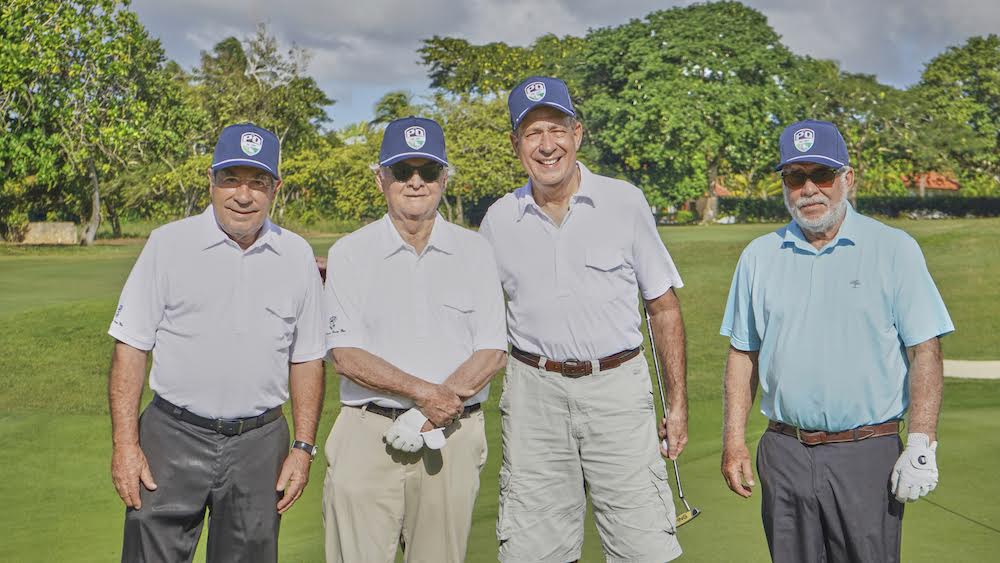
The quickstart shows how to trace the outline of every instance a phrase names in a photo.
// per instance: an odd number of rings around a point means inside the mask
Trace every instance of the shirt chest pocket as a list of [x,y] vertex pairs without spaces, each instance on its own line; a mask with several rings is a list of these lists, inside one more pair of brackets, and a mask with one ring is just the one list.
[[604,246],[586,248],[585,261],[585,271],[582,280],[582,288],[586,294],[604,299],[612,299],[628,290],[629,282],[633,272],[625,259],[624,254],[620,248]]
[[291,345],[295,330],[297,318],[297,307],[290,301],[282,301],[278,302],[265,304],[264,309],[262,328],[264,332],[262,339],[267,342],[274,342],[278,349],[287,349]]
[[473,320],[476,309],[475,304],[469,295],[464,292],[455,292],[451,294],[443,295],[437,308],[437,316],[440,323],[439,327],[429,327],[432,333],[439,329],[454,337],[463,338],[473,338]]

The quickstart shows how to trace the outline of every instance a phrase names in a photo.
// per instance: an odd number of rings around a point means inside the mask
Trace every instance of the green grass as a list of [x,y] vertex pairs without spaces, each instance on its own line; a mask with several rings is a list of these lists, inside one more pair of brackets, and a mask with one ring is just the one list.
[[[105,395],[106,375],[112,344],[105,334],[122,284],[141,246],[141,240],[91,248],[0,246],[0,440],[6,461],[0,467],[0,491],[10,507],[0,515],[0,561],[107,561],[119,558],[123,509],[109,481],[110,432]],[[759,499],[743,500],[728,492],[718,472],[721,375],[727,342],[717,334],[730,279],[738,254],[751,238],[775,228],[774,224],[670,228],[661,231],[687,285],[680,291],[689,337],[691,416],[690,443],[680,462],[687,497],[705,513],[679,532],[687,561],[767,561],[767,551],[759,521]],[[1000,381],[946,381],[939,456],[941,483],[930,499],[908,506],[905,520],[903,558],[907,561],[981,561],[991,559],[1000,543],[1000,534],[967,520],[972,519],[1000,530],[1000,505],[993,500],[990,476],[1000,464]],[[936,221],[893,221],[918,239],[959,331],[945,340],[945,356],[954,359],[999,359],[996,280],[1000,278],[1000,219]],[[322,553],[321,487],[325,461],[318,459],[306,494],[283,520],[281,539],[282,561],[321,561]],[[494,532],[500,447],[496,388],[486,408],[490,456],[484,471],[470,539],[469,561],[493,561],[497,558]],[[330,378],[320,435],[324,441],[338,410],[336,376]],[[588,528],[583,561],[603,560],[593,527]],[[323,255],[337,235],[309,236],[317,254]],[[750,424],[758,436],[765,421],[755,413]]]

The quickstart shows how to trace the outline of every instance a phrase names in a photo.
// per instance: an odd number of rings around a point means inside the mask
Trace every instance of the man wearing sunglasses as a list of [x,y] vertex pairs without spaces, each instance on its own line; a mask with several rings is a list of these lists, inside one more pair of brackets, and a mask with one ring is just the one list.
[[681,279],[656,229],[651,211],[641,191],[628,183],[594,174],[575,157],[584,135],[564,81],[548,77],[531,77],[514,87],[508,96],[512,145],[530,181],[489,208],[480,230],[493,245],[508,300],[509,339],[512,346],[500,402],[504,450],[497,531],[501,562],[570,561],[580,559],[588,491],[602,543],[608,561],[667,561],[682,553],[674,534],[676,518],[664,463],[660,453],[650,374],[642,348],[639,293],[650,313],[666,377],[670,408],[665,433],[669,446],[661,452],[676,460],[687,440],[684,328],[675,288],[682,287]]
[[[914,501],[935,488],[938,474],[935,460],[937,419],[941,400],[943,370],[939,338],[955,329],[916,242],[908,234],[856,213],[846,199],[855,182],[845,142],[833,123],[808,120],[789,125],[780,136],[780,165],[785,202],[793,220],[789,224],[750,243],[741,256],[733,278],[721,331],[731,342],[726,367],[722,473],[730,489],[742,497],[749,497],[755,484],[746,439],[746,420],[759,384],[762,391],[761,411],[770,421],[757,449],[757,466],[762,488],[762,520],[772,558],[775,562],[852,561],[899,561],[903,502]],[[899,438],[902,418],[909,412],[906,449]]]
[[503,297],[492,250],[480,235],[447,222],[437,211],[446,187],[448,171],[443,131],[433,120],[411,117],[391,122],[385,130],[374,181],[387,201],[387,215],[336,242],[328,252],[325,300],[329,313],[331,359],[341,377],[341,409],[325,447],[329,465],[324,486],[325,549],[327,562],[392,562],[401,542],[408,561],[461,562],[465,557],[473,507],[479,488],[479,475],[487,456],[482,402],[488,397],[490,379],[503,365],[506,349]]
[[[122,562],[192,561],[207,511],[208,515],[207,561],[277,561],[280,517],[300,496],[308,480],[323,397],[326,317],[322,310],[322,287],[309,244],[302,238],[269,222],[268,211],[281,182],[278,169],[280,146],[275,134],[249,123],[225,127],[218,140],[208,175],[211,205],[199,215],[165,225],[152,232],[126,282],[109,331],[116,341],[108,387],[113,439],[112,478],[126,508]],[[149,351],[154,356],[149,378],[154,397],[140,417],[139,409]],[[290,397],[296,442],[290,443],[289,429],[281,407]]]

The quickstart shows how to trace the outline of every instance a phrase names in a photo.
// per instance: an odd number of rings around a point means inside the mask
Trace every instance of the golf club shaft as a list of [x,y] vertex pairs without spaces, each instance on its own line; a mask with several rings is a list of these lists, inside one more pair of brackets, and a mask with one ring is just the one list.
[[[662,379],[661,369],[655,342],[651,319],[645,304],[643,302],[643,310],[646,320],[650,343],[660,400],[662,408],[663,416],[666,417],[668,411]],[[684,496],[681,484],[678,465],[676,460],[672,460],[674,468],[675,480],[677,484],[678,495],[689,512],[690,508]]]

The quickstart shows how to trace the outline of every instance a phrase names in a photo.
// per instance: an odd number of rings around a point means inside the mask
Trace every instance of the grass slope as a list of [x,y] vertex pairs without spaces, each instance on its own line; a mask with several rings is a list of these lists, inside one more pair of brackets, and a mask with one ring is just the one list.
[[[0,515],[0,561],[107,561],[119,558],[123,511],[109,478],[110,434],[105,395],[106,375],[112,344],[105,334],[123,281],[142,245],[136,241],[89,248],[35,248],[0,245],[0,379],[0,449],[7,455],[0,467],[0,491],[10,507]],[[680,462],[687,497],[705,513],[679,532],[687,561],[767,561],[767,551],[759,521],[759,499],[742,500],[728,492],[718,473],[721,375],[727,343],[717,334],[730,279],[738,255],[749,239],[772,230],[775,225],[739,225],[735,226],[669,228],[661,231],[687,285],[680,291],[689,337],[691,440]],[[1000,464],[1000,382],[950,380],[946,383],[939,454],[941,483],[930,499],[908,506],[904,530],[904,561],[981,561],[991,559],[1000,543],[1000,533],[972,521],[1000,529],[1000,505],[990,500],[989,478]],[[945,340],[945,357],[956,359],[1000,359],[997,292],[994,282],[1000,275],[1000,219],[927,222],[899,221],[891,223],[911,233],[920,243],[959,331]],[[325,460],[316,460],[307,492],[283,521],[281,539],[282,561],[322,561],[321,487]],[[490,451],[470,536],[469,562],[496,560],[494,529],[500,454],[497,390],[486,407]],[[338,409],[336,375],[330,378],[320,437],[324,440]],[[583,561],[603,561],[595,530],[589,524]],[[318,254],[323,254],[336,237],[327,235],[309,238]],[[758,437],[764,419],[756,413],[750,422]]]

